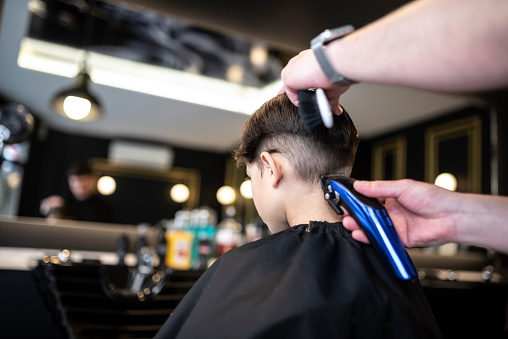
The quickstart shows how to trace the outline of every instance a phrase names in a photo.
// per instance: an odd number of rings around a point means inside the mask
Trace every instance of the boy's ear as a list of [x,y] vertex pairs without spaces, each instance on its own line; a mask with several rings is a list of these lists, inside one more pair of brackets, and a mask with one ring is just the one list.
[[274,158],[270,153],[266,152],[262,152],[260,155],[263,167],[262,170],[262,175],[267,175],[271,185],[274,188],[276,188],[283,176],[283,172],[282,168],[281,163]]

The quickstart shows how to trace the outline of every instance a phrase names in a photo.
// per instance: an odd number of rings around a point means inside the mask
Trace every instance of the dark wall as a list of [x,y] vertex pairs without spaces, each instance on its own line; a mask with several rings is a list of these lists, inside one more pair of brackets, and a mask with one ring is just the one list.
[[3,11],[4,1],[5,0],[0,0],[0,23],[1,21]]
[[496,122],[496,131],[497,147],[495,151],[498,160],[496,168],[498,175],[498,187],[499,191],[498,194],[508,196],[508,177],[504,174],[508,172],[508,133],[506,133],[506,126],[508,126],[508,93],[505,91],[501,91],[488,98],[493,104]]
[[[66,171],[72,163],[92,158],[100,158],[107,159],[110,139],[73,135],[53,130],[47,130],[39,125],[31,138],[30,155],[29,160],[25,167],[25,171],[18,215],[23,216],[41,217],[39,210],[40,200],[52,194],[69,195],[66,177]],[[105,197],[113,207],[113,222],[117,223],[136,224],[143,222],[154,223],[161,219],[174,217],[174,212],[182,208],[181,204],[167,204],[161,201],[162,187],[160,183],[148,180],[129,181],[129,193],[134,199],[122,199],[122,206],[115,206],[114,201],[114,196]],[[197,170],[201,176],[200,205],[207,205],[219,212],[221,208],[215,197],[217,189],[224,184],[225,162],[229,154],[205,152],[173,147],[174,153],[174,161],[173,166]]]
[[[491,164],[491,157],[492,155],[490,137],[490,106],[483,107],[470,107],[458,110],[424,122],[402,129],[395,130],[389,133],[370,139],[362,139],[360,143],[353,171],[352,176],[358,179],[372,180],[372,161],[373,145],[378,142],[397,136],[403,136],[406,140],[407,144],[406,161],[406,177],[414,180],[425,181],[425,134],[428,128],[455,121],[472,116],[478,116],[481,120],[481,154],[482,170],[481,181],[482,193],[490,194]],[[460,171],[464,171],[464,164],[468,154],[464,152],[464,144],[467,138],[459,138],[449,145],[447,144],[446,157],[439,161],[449,163],[451,167],[455,167]]]

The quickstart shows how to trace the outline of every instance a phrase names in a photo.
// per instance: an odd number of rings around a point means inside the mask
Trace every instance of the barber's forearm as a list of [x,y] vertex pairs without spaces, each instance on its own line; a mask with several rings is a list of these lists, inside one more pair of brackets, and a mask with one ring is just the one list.
[[480,246],[489,248],[506,253],[508,254],[508,197],[468,194],[462,194],[463,202],[459,211],[458,209],[455,216],[456,232],[456,237],[455,242]]
[[357,81],[408,86],[430,90],[451,91],[475,91],[492,89],[508,85],[508,9],[508,0],[421,0],[412,2],[383,18],[342,39],[330,44],[326,52],[335,68],[346,77]]

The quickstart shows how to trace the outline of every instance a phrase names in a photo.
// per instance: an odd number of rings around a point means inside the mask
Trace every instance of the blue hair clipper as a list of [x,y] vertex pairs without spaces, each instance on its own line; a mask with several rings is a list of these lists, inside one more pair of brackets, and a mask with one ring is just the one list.
[[325,194],[325,198],[337,214],[342,215],[341,207],[345,208],[365,233],[371,243],[382,258],[394,272],[398,278],[405,280],[409,280],[417,278],[417,272],[410,258],[400,240],[391,220],[385,208],[378,199],[367,197],[357,192],[353,186],[355,179],[349,178],[343,175],[330,175],[328,176],[321,176],[321,182]]

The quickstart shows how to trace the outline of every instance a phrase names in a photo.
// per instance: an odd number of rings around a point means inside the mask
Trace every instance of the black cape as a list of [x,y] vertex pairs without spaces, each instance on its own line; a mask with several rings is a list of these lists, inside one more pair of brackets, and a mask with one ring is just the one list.
[[236,338],[405,338],[441,338],[440,333],[418,281],[403,282],[396,277],[379,258],[371,246],[362,244],[351,238],[351,234],[339,223],[312,222],[308,225],[299,225],[228,252],[219,258],[200,278],[174,311],[158,333],[155,338]]

